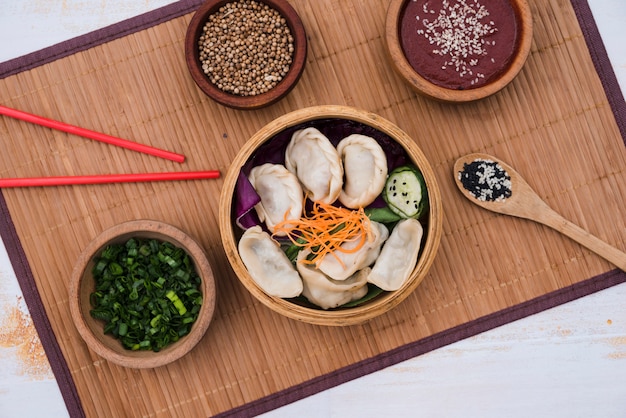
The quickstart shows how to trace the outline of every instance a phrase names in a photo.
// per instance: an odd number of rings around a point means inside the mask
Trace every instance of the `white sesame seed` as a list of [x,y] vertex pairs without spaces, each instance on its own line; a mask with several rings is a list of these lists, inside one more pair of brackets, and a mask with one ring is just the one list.
[[[417,34],[426,38],[430,45],[434,45],[432,53],[447,58],[443,67],[454,66],[459,77],[463,77],[468,74],[468,68],[478,66],[480,58],[488,55],[487,47],[496,43],[485,40],[485,36],[495,33],[497,29],[493,21],[482,22],[489,14],[488,10],[476,0],[455,0],[451,6],[450,0],[443,0],[441,10],[429,9],[427,2],[423,6],[423,13],[433,15],[438,14],[435,20],[421,19],[424,29],[418,29]],[[479,75],[473,80],[477,82],[481,75]],[[473,74],[470,68],[469,74]]]

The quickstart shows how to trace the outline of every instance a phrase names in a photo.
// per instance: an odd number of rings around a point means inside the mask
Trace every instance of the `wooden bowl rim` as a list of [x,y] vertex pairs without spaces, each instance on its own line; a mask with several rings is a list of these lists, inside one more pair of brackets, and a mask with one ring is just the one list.
[[308,50],[306,32],[301,19],[293,7],[285,0],[254,0],[265,4],[276,10],[285,18],[294,38],[294,51],[293,62],[287,75],[273,88],[267,92],[253,96],[239,96],[228,93],[215,86],[202,71],[198,50],[198,40],[204,24],[209,16],[222,6],[237,0],[208,0],[200,6],[193,16],[188,26],[185,38],[185,58],[187,66],[193,80],[202,91],[220,104],[239,110],[252,110],[271,105],[281,99],[293,89],[301,77],[305,66]]
[[[80,254],[71,275],[69,287],[69,300],[71,316],[79,333],[89,348],[105,359],[118,365],[131,368],[153,368],[168,364],[184,356],[195,347],[205,334],[214,315],[216,303],[216,284],[212,269],[203,249],[193,238],[181,230],[169,224],[152,220],[143,219],[121,223],[103,231],[90,242]],[[89,297],[82,295],[81,290],[93,261],[93,257],[107,245],[114,242],[124,242],[131,237],[148,237],[171,242],[185,249],[191,258],[202,281],[203,304],[190,333],[159,352],[141,350],[135,351],[124,349],[119,341],[111,336],[95,332],[102,327],[100,323],[89,316]]]
[[[376,114],[350,107],[335,105],[322,105],[297,110],[277,118],[258,131],[246,142],[233,161],[225,177],[220,197],[219,210],[220,232],[225,253],[238,278],[251,294],[269,308],[289,318],[316,325],[345,326],[365,322],[390,310],[396,306],[412,293],[426,275],[435,258],[441,240],[443,216],[442,201],[439,187],[432,167],[419,147],[408,135],[393,123]],[[329,118],[347,119],[369,125],[393,138],[402,145],[422,172],[429,192],[430,208],[429,223],[426,232],[426,240],[415,268],[409,280],[397,291],[385,293],[366,304],[352,308],[339,310],[323,310],[304,307],[280,298],[269,296],[255,283],[247,271],[238,253],[231,215],[233,196],[238,175],[242,167],[258,147],[286,128],[310,121]]]
[[394,68],[416,92],[423,96],[443,102],[459,103],[479,100],[494,94],[504,88],[516,77],[523,67],[528,57],[531,48],[533,29],[533,22],[531,10],[527,0],[508,0],[514,9],[518,22],[520,34],[514,58],[506,70],[494,81],[478,88],[462,90],[449,89],[432,83],[415,71],[406,58],[400,43],[399,34],[399,22],[405,5],[409,0],[391,0],[387,10],[385,29],[385,34],[388,56]]

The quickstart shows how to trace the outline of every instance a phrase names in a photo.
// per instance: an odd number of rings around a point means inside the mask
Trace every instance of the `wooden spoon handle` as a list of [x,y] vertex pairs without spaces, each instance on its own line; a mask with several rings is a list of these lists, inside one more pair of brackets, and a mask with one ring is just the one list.
[[536,220],[562,233],[605,259],[615,265],[623,271],[626,271],[626,253],[625,253],[603,241],[564,218],[556,212],[550,209],[544,212],[543,216]]

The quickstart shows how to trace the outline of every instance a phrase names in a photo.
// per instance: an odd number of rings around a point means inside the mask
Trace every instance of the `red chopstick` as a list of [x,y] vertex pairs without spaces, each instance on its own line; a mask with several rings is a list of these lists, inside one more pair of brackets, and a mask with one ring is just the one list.
[[82,128],[28,113],[0,105],[0,114],[57,130],[76,135],[143,153],[181,163],[185,162],[185,156],[180,154],[145,145]]
[[0,179],[0,188],[21,187],[56,186],[71,185],[98,184],[113,183],[136,182],[164,181],[181,180],[215,179],[220,177],[220,171],[211,170],[209,171],[171,172],[159,173],[123,174],[97,175],[73,176],[43,177],[19,178],[10,178]]

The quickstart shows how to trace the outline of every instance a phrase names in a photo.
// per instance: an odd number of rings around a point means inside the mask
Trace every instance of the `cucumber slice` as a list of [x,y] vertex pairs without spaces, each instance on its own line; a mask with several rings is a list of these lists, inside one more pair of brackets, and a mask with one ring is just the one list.
[[420,171],[415,166],[400,166],[393,170],[388,177],[383,192],[383,198],[393,212],[404,218],[420,218],[428,209],[428,197],[424,179]]

